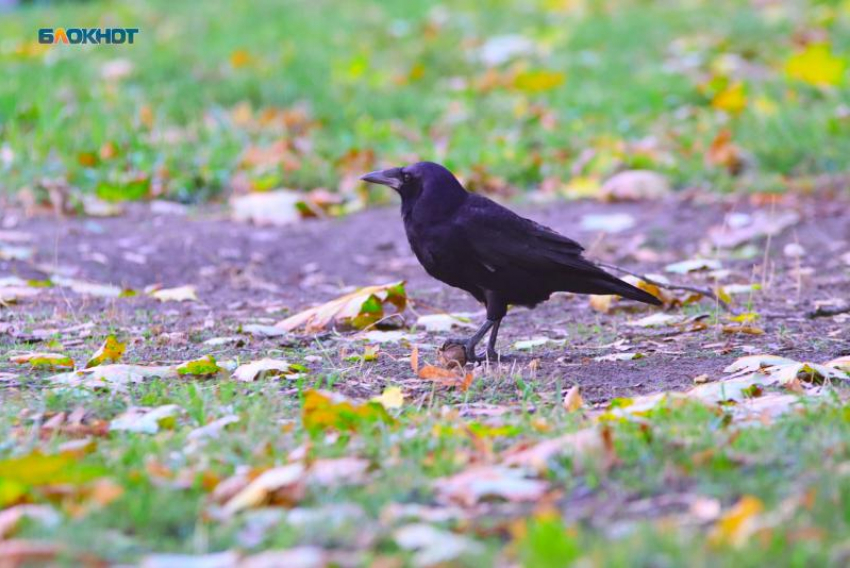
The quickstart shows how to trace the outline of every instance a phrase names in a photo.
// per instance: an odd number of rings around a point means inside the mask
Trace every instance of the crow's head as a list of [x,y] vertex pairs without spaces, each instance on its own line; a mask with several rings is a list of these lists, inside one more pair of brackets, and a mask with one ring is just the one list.
[[372,172],[359,178],[366,182],[389,186],[397,191],[404,200],[416,199],[424,192],[437,195],[460,191],[465,193],[461,185],[450,171],[441,165],[431,162],[419,162],[411,165]]

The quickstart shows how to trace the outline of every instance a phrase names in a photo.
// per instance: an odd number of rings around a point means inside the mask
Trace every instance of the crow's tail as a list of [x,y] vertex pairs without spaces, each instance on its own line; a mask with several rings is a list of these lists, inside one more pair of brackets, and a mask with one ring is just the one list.
[[609,294],[615,294],[626,298],[645,303],[655,305],[662,305],[662,302],[655,296],[609,274],[605,273],[605,279],[597,282],[602,291],[594,293]]

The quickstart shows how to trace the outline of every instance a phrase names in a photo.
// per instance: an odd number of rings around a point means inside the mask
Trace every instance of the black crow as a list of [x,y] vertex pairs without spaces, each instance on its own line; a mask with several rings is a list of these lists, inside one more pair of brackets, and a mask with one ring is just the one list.
[[408,241],[418,260],[430,275],[447,284],[465,290],[486,306],[487,321],[463,344],[467,361],[482,361],[475,353],[475,347],[490,329],[487,358],[497,360],[495,347],[499,327],[509,305],[533,307],[549,298],[554,291],[565,291],[582,294],[613,294],[650,304],[661,305],[658,298],[609,274],[582,256],[583,246],[543,225],[520,216],[487,198],[467,191],[447,168],[435,163],[421,162],[412,165],[372,172],[361,177],[363,181],[392,187],[401,195],[401,210]]

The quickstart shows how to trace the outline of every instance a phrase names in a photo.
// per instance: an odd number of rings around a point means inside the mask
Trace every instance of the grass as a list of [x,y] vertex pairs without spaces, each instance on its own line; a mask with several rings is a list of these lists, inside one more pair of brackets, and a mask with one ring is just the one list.
[[[27,6],[5,15],[0,23],[4,80],[0,88],[0,141],[5,153],[2,187],[8,192],[46,190],[45,178],[115,200],[156,194],[191,202],[227,194],[235,187],[353,190],[350,176],[375,165],[429,159],[446,163],[478,190],[534,189],[541,184],[566,194],[590,190],[619,168],[640,167],[666,172],[677,186],[700,186],[718,189],[783,190],[788,179],[847,170],[850,146],[846,68],[825,87],[787,76],[786,65],[807,39],[826,43],[841,67],[850,52],[850,15],[845,2],[818,2],[757,7],[752,2],[504,1],[482,4],[463,0],[448,7],[417,0],[347,3],[256,0],[242,3],[80,2]],[[38,27],[138,26],[138,42],[131,46],[41,46],[35,43]],[[506,35],[519,35],[532,43],[528,51],[491,66],[481,61],[482,45]],[[705,158],[721,130],[730,130],[735,158],[746,166],[743,175],[732,175],[738,166]],[[745,93],[744,103],[711,104],[718,92],[740,83]],[[283,146],[264,159],[251,160],[250,148],[267,148],[280,140]],[[109,71],[108,62],[125,59],[131,67]]]
[[[43,412],[70,412],[82,404],[97,417],[108,420],[131,405],[177,404],[190,411],[156,435],[113,432],[74,464],[105,473],[125,490],[119,498],[73,521],[53,526],[26,523],[19,536],[46,539],[95,552],[114,562],[132,562],[147,551],[197,553],[237,548],[247,550],[310,544],[345,550],[360,550],[359,565],[385,558],[410,563],[411,555],[398,549],[390,535],[400,522],[387,520],[391,504],[435,505],[432,480],[456,472],[485,457],[482,451],[502,452],[520,442],[551,438],[579,428],[583,421],[552,403],[530,396],[536,412],[507,414],[495,428],[472,419],[408,407],[398,415],[397,427],[362,423],[355,434],[339,436],[311,435],[298,421],[299,395],[280,397],[281,385],[274,381],[250,385],[221,382],[181,383],[154,381],[132,389],[127,395],[84,395],[78,391],[22,391],[6,397],[0,418],[7,454],[13,445],[16,456],[34,450],[57,451],[68,438],[60,433],[40,442],[28,419],[16,419],[26,408],[34,418]],[[695,404],[663,406],[638,420],[609,422],[616,462],[596,457],[560,458],[551,464],[545,477],[556,489],[547,500],[528,506],[492,505],[488,515],[436,524],[470,535],[484,547],[468,559],[468,565],[489,564],[499,554],[538,566],[563,565],[565,550],[575,550],[575,557],[599,566],[700,565],[825,565],[841,557],[850,519],[846,505],[850,482],[846,469],[850,417],[845,407],[827,399],[765,427],[735,428],[718,413]],[[250,512],[224,523],[211,517],[210,480],[227,478],[238,467],[262,468],[281,463],[286,455],[307,443],[310,459],[356,456],[368,459],[373,466],[366,486],[310,488],[298,507],[331,518],[302,525],[293,520],[276,522],[247,542]],[[703,530],[704,524],[688,514],[688,506],[697,496],[730,507],[744,496],[758,499],[766,512],[762,526],[739,542]],[[187,434],[194,428],[229,412],[241,420],[204,444],[188,442]],[[35,489],[30,499],[37,503],[57,500]],[[321,376],[305,381],[303,389],[324,383]],[[453,402],[451,394],[438,394],[438,404]],[[354,517],[346,521],[342,508]]]
[[[381,202],[386,193],[363,194],[354,176],[374,167],[426,159],[444,162],[477,191],[594,195],[603,179],[626,167],[663,171],[676,187],[776,192],[813,183],[810,177],[847,172],[850,141],[847,61],[850,56],[850,9],[847,2],[780,3],[558,0],[431,3],[422,1],[212,1],[199,3],[133,2],[33,3],[0,18],[0,191],[40,201],[64,194],[73,208],[89,193],[111,200],[163,197],[192,203],[223,199],[233,191],[330,188],[350,201]],[[805,566],[847,564],[850,523],[850,417],[842,393],[804,400],[803,410],[747,427],[729,418],[735,407],[673,402],[627,420],[609,416],[597,421],[562,407],[563,393],[583,377],[579,366],[553,381],[507,371],[473,383],[468,392],[422,388],[387,420],[350,411],[353,431],[316,428],[305,422],[305,398],[311,389],[344,390],[366,376],[376,390],[394,383],[364,362],[337,361],[340,344],[320,339],[299,348],[269,342],[252,352],[300,363],[321,356],[320,369],[300,378],[241,383],[226,378],[147,381],[120,393],[50,386],[44,374],[6,365],[7,354],[32,350],[34,345],[3,336],[0,359],[24,384],[0,390],[0,508],[22,503],[52,506],[58,522],[22,521],[13,536],[60,543],[70,551],[88,550],[114,563],[133,563],[152,553],[251,552],[310,544],[336,551],[355,565],[416,565],[416,554],[399,546],[394,532],[417,519],[392,515],[401,504],[448,516],[424,522],[476,543],[456,564],[471,566],[517,563],[527,566]],[[589,428],[603,428],[611,443],[603,451],[577,455],[561,452],[536,473],[551,487],[544,497],[525,504],[489,499],[455,517],[456,506],[443,504],[433,482],[474,466],[496,463],[507,451]],[[370,462],[364,483],[311,485],[289,505],[254,509],[223,520],[214,487],[245,470],[254,476],[303,452],[307,462],[353,456]],[[95,328],[138,338],[124,361],[137,364],[208,349],[197,344],[214,333],[232,333],[240,324],[219,318],[215,328],[189,333],[186,349],[165,349],[156,338],[183,315],[137,310],[132,329]],[[169,405],[182,409],[154,434],[101,431],[81,445],[73,432],[45,430],[45,420],[84,407],[88,420],[104,426],[132,407]],[[132,46],[38,46],[38,27],[138,26],[138,42]],[[808,65],[831,79],[788,73],[789,62],[818,43],[829,44],[827,58]],[[51,327],[75,306],[38,314],[19,310],[9,318],[26,328]],[[570,327],[571,337],[614,341],[616,328],[604,320]],[[504,51],[505,36],[520,36],[530,47],[500,63],[483,63],[481,50]],[[200,443],[189,433],[228,414],[240,420]],[[4,466],[32,455],[23,495]],[[67,348],[76,361],[85,361],[102,337],[87,337]],[[500,416],[470,415],[483,403],[507,408]],[[33,479],[54,458],[63,465],[40,482]],[[59,333],[38,347],[64,351]],[[691,359],[716,357],[697,349]],[[653,369],[650,358],[634,364]]]

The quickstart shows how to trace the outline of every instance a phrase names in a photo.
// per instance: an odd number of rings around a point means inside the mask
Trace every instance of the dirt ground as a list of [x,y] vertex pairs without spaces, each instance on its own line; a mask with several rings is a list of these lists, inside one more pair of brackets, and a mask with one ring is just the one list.
[[[144,363],[184,361],[210,352],[220,359],[278,355],[336,376],[335,388],[360,396],[378,394],[388,382],[425,394],[432,390],[408,367],[412,342],[420,346],[423,358],[432,363],[445,335],[413,331],[408,341],[382,344],[376,363],[350,362],[349,356],[364,349],[349,333],[260,339],[239,333],[243,324],[272,324],[292,312],[337,297],[349,287],[406,280],[411,306],[404,316],[411,325],[418,315],[444,311],[484,313],[471,297],[429,278],[410,252],[396,208],[373,209],[341,218],[310,220],[278,229],[231,222],[223,209],[183,210],[158,204],[139,204],[114,218],[59,218],[50,214],[31,216],[7,207],[0,215],[0,244],[34,248],[33,256],[25,260],[0,260],[0,276],[42,280],[60,275],[96,283],[117,285],[139,291],[133,298],[106,298],[76,293],[66,287],[43,288],[38,295],[0,309],[0,372],[22,373],[8,362],[8,353],[47,349],[41,340],[55,333],[71,354],[89,354],[109,331],[132,340],[128,356]],[[722,378],[723,368],[740,355],[763,352],[818,362],[850,353],[847,315],[812,318],[806,314],[822,303],[835,306],[850,298],[847,257],[850,246],[850,211],[847,200],[787,197],[767,203],[749,198],[710,198],[681,195],[666,200],[634,203],[564,202],[520,207],[516,210],[584,243],[590,257],[643,273],[662,274],[666,264],[705,255],[722,257],[723,268],[731,270],[722,284],[764,284],[754,295],[735,296],[735,309],[761,315],[752,325],[766,332],[760,335],[722,332],[727,316],[708,300],[669,313],[706,314],[704,329],[633,327],[626,323],[653,313],[649,307],[603,313],[590,309],[587,297],[558,296],[534,310],[514,308],[501,327],[499,350],[515,354],[514,342],[538,336],[567,340],[524,351],[508,364],[477,368],[477,386],[467,393],[467,400],[516,396],[528,384],[542,397],[557,396],[572,383],[581,384],[586,401],[595,401],[692,386],[695,377]],[[755,236],[737,248],[737,253],[719,252],[708,238],[713,227],[731,226],[737,214],[797,212],[799,220],[772,238]],[[636,221],[632,227],[614,234],[581,228],[585,215],[628,213]],[[140,292],[151,284],[171,287],[196,285],[199,302],[161,303]],[[713,280],[702,272],[666,274],[673,282],[711,288]],[[628,361],[598,361],[593,358],[620,350],[645,354],[644,358]],[[240,342],[225,346],[206,346],[205,339],[239,336]]]

